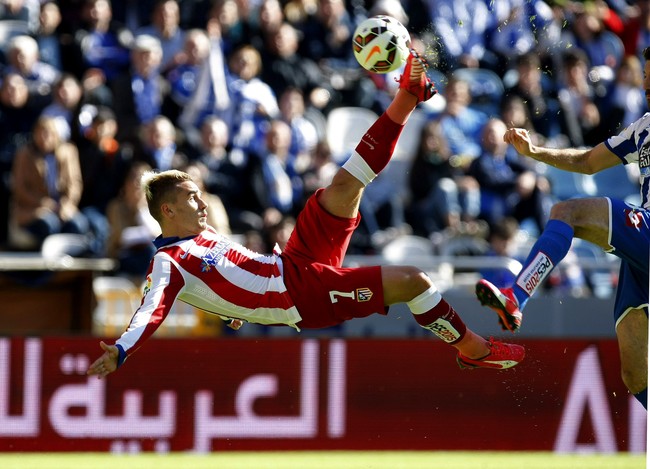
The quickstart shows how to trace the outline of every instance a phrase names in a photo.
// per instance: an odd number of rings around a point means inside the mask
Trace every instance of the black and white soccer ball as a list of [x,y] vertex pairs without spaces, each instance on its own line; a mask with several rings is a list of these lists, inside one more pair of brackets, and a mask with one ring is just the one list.
[[354,55],[360,65],[367,70],[376,73],[388,73],[402,66],[408,56],[411,42],[410,36],[407,30],[399,21],[392,17],[384,15],[379,15],[368,18],[359,24],[354,33],[352,43]]

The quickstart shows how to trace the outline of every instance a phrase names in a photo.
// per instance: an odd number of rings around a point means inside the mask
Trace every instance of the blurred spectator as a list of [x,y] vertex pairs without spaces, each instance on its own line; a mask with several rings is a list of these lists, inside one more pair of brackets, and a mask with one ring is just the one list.
[[646,0],[637,0],[633,2],[634,14],[628,16],[625,21],[623,30],[620,34],[623,41],[626,56],[631,55],[637,56],[643,64],[643,49],[650,44],[650,3]]
[[295,226],[296,221],[294,217],[290,216],[283,216],[278,222],[269,227],[266,231],[268,241],[265,243],[273,250],[279,248],[280,250],[284,249]]
[[61,42],[59,27],[61,23],[61,13],[56,2],[52,0],[47,0],[42,2],[40,6],[39,23],[39,27],[35,37],[38,44],[41,60],[57,69],[62,72],[64,62],[63,56],[70,51]]
[[85,211],[90,208],[105,216],[107,203],[116,196],[126,175],[130,158],[124,155],[124,150],[116,139],[118,124],[114,112],[108,107],[99,107],[94,110],[91,123],[78,140],[80,166],[84,186],[80,203],[80,208]]
[[39,54],[38,44],[34,38],[22,34],[11,39],[8,46],[8,64],[4,71],[5,75],[11,73],[16,73],[23,77],[28,87],[30,94],[40,95],[46,97],[50,97],[52,87],[59,77],[60,73],[56,68],[44,62],[40,61]]
[[181,167],[181,170],[191,175],[193,180],[202,192],[201,197],[207,204],[207,223],[218,231],[221,235],[231,235],[231,230],[228,215],[222,200],[216,195],[207,190],[204,183],[210,172],[206,165],[200,162],[193,162]]
[[317,13],[319,0],[285,0],[283,10],[286,21],[295,27],[299,28]]
[[264,137],[268,120],[279,117],[279,107],[276,96],[270,86],[259,78],[263,66],[259,52],[251,46],[244,46],[235,51],[229,59],[229,67],[233,77],[230,87],[232,102],[233,116],[230,125],[233,146],[247,153],[251,152],[260,153],[264,147]]
[[617,134],[633,122],[642,116],[647,110],[645,95],[643,91],[643,66],[636,55],[625,56],[620,66],[616,71],[615,78],[609,87],[605,106],[607,118],[606,122],[611,126],[607,134]]
[[243,233],[243,238],[242,245],[248,249],[254,252],[259,253],[269,253],[272,251],[267,246],[266,242],[264,238],[259,230],[250,230]]
[[224,121],[216,117],[208,117],[204,122],[201,128],[201,144],[195,149],[196,153],[192,159],[201,163],[207,167],[208,172],[204,179],[204,183],[207,191],[214,194],[220,198],[226,209],[232,230],[238,232],[243,232],[252,227],[257,229],[262,227],[261,217],[250,211],[246,201],[253,198],[253,192],[249,185],[247,161],[233,161],[228,145],[229,137],[228,127]]
[[137,141],[137,130],[141,124],[147,124],[162,113],[163,102],[169,93],[169,84],[160,73],[159,68],[162,57],[162,51],[159,40],[154,37],[146,35],[136,37],[131,54],[131,68],[117,77],[110,83],[113,96],[113,107],[120,126],[117,140],[126,141]]
[[446,86],[444,93],[446,100],[445,108],[440,116],[434,117],[441,122],[442,129],[449,145],[452,156],[460,161],[453,163],[464,166],[482,152],[480,142],[482,130],[488,118],[483,112],[473,109],[470,105],[472,99],[468,82],[452,76]]
[[520,96],[513,94],[511,94],[504,97],[501,103],[501,117],[508,128],[516,127],[525,129],[537,138],[536,143],[543,141],[543,136],[536,133],[531,119],[526,104]]
[[72,74],[64,73],[54,85],[52,94],[53,102],[44,109],[42,115],[51,117],[56,119],[57,126],[62,141],[67,141],[71,139],[74,125],[76,131],[82,96],[82,90],[81,85]]
[[87,234],[89,230],[88,222],[85,216],[79,211],[78,206],[82,191],[82,181],[77,147],[70,143],[62,142],[59,136],[55,119],[48,117],[40,117],[34,127],[32,140],[17,150],[13,167],[11,183],[12,193],[12,215],[17,225],[31,234],[36,240],[39,248],[46,236],[57,233],[68,233]]
[[158,0],[113,0],[112,5],[115,19],[133,32],[146,25],[150,24],[151,20],[151,14],[157,1]]
[[[528,130],[532,142],[537,145],[548,144],[552,142],[558,146],[567,144],[567,139],[563,134],[553,139],[547,139],[535,130],[532,120],[528,113],[528,109],[522,99],[517,95],[508,95],[501,101],[500,117],[508,128],[522,128]],[[538,163],[531,159],[520,159],[521,163],[535,170],[539,167]],[[545,171],[546,167],[541,170]]]
[[[249,34],[245,42],[261,52],[265,48],[265,44],[269,36],[276,32],[284,21],[284,15],[280,0],[261,0],[257,3],[257,7],[249,18]],[[243,3],[252,3],[239,1],[240,8]]]
[[334,91],[317,63],[310,58],[297,55],[300,42],[297,30],[288,23],[283,23],[277,30],[267,36],[263,58],[264,65],[261,78],[273,89],[277,97],[287,88],[292,87],[298,89],[304,94],[308,106],[312,106],[321,110],[331,102]]
[[[490,257],[515,258],[517,253],[517,234],[519,230],[519,223],[513,218],[509,217],[505,217],[493,224],[490,228],[488,236],[489,247],[485,255]],[[509,269],[505,267],[499,268],[485,268],[480,271],[481,277],[486,279],[499,288],[503,288],[511,285],[514,281],[518,272],[513,272]]]
[[191,30],[186,36],[185,48],[186,62],[175,69],[169,74],[172,90],[171,108],[176,107],[180,108],[166,113],[172,120],[178,114],[176,122],[184,131],[187,141],[192,145],[197,145],[200,139],[197,131],[206,116],[214,115],[226,119],[230,122],[232,112],[230,92],[228,88],[227,70],[219,26],[214,20],[209,20],[207,34],[201,30],[197,29]]
[[160,43],[162,51],[162,56],[160,66],[164,73],[179,63],[179,55],[183,50],[185,32],[180,28],[180,14],[179,5],[176,0],[157,0],[151,13],[151,24],[137,29],[135,33],[136,37],[142,35],[152,36],[158,39]]
[[7,74],[0,84],[0,129],[3,129],[0,133],[0,247],[7,242],[10,194],[10,178],[11,170],[17,149],[27,143],[31,137],[31,133],[35,123],[46,103],[42,96],[30,96],[27,86],[23,78],[17,74]]
[[544,74],[541,61],[535,52],[519,55],[516,61],[516,71],[517,79],[515,83],[504,91],[504,99],[510,96],[518,96],[526,105],[534,130],[547,139],[552,139],[557,137],[561,134],[567,133],[564,113],[559,103],[556,88],[557,84],[553,80],[553,75]]
[[147,205],[140,181],[143,172],[152,169],[145,163],[136,163],[131,168],[122,186],[118,196],[109,202],[107,208],[107,216],[110,228],[107,247],[107,255],[119,262],[117,273],[139,281],[146,274],[149,263],[156,250],[152,242],[160,233],[160,227],[147,210]]
[[481,194],[481,216],[491,227],[506,217],[514,217],[520,224],[525,220],[532,220],[536,229],[542,232],[547,220],[551,203],[548,193],[550,189],[548,181],[531,170],[527,166],[520,162],[516,155],[508,153],[508,145],[503,141],[503,136],[507,128],[504,122],[496,118],[490,118],[483,131],[482,142],[482,154],[472,162],[468,173],[478,181]]
[[434,2],[428,2],[429,10],[439,47],[439,61],[435,66],[445,72],[461,67],[497,69],[497,57],[487,46],[486,42],[488,30],[490,23],[490,14],[486,2],[470,0],[438,0]]
[[34,33],[38,30],[39,0],[3,0],[0,4],[0,21],[3,20],[21,22],[25,24],[26,28],[25,32]]
[[135,160],[145,162],[154,169],[161,171],[172,169],[177,169],[187,163],[187,156],[179,152],[177,146],[177,135],[176,128],[168,118],[164,116],[157,116],[150,122],[141,126],[141,137],[140,144],[135,152],[133,156]]
[[602,140],[602,129],[603,121],[599,105],[602,105],[602,98],[605,93],[605,88],[596,89],[596,85],[589,78],[589,64],[587,56],[580,48],[570,48],[563,55],[563,68],[559,84],[558,97],[568,122],[568,135],[572,146],[594,146]]
[[[319,139],[319,135],[326,133],[324,128],[317,128],[316,123],[309,118],[306,113],[304,97],[300,90],[292,87],[288,87],[281,93],[279,103],[280,115],[279,117],[291,127],[291,145],[290,150],[292,154],[296,155],[299,160],[308,160],[310,154],[316,145]],[[325,122],[325,118],[321,113],[319,122]],[[313,109],[313,113],[319,112]]]
[[313,151],[310,165],[302,175],[303,185],[304,201],[317,190],[330,184],[339,167],[334,161],[330,147],[326,139],[318,141]]
[[187,32],[184,43],[182,54],[178,56],[177,64],[172,67],[165,75],[170,85],[170,101],[173,107],[167,114],[173,122],[176,122],[181,111],[190,101],[197,90],[201,73],[210,53],[210,39],[205,31],[198,29],[194,29]]
[[0,163],[4,169],[10,168],[15,152],[19,146],[26,143],[36,121],[47,104],[47,99],[39,95],[30,95],[27,85],[22,76],[16,73],[10,73],[4,76],[0,84],[0,129]]
[[208,23],[215,22],[219,30],[219,35],[222,41],[222,47],[224,55],[229,56],[231,52],[238,48],[246,43],[252,34],[250,30],[250,24],[240,10],[239,2],[236,0],[215,0],[209,14]]
[[253,186],[256,191],[256,197],[264,213],[263,218],[267,221],[271,219],[271,223],[264,223],[267,227],[278,219],[275,215],[269,217],[269,213],[278,212],[284,215],[294,214],[302,200],[302,182],[295,168],[296,156],[290,152],[291,140],[291,129],[287,123],[276,119],[271,122],[265,137],[266,146],[259,163],[259,170],[254,173]]
[[518,56],[535,51],[538,36],[544,36],[547,25],[552,18],[552,12],[549,6],[542,0],[497,0],[489,2],[488,6],[493,18],[489,31],[488,47],[498,56],[498,71],[500,75],[504,74]]
[[464,231],[461,224],[475,223],[480,211],[480,193],[477,181],[466,174],[463,168],[450,164],[451,153],[440,122],[432,120],[422,128],[418,147],[409,173],[409,188],[411,197],[407,212],[407,221],[413,229],[414,234],[428,238],[432,233],[446,229],[456,232]]
[[354,57],[353,50],[350,44],[356,25],[355,21],[346,9],[343,0],[321,0],[316,14],[302,24],[298,54],[317,63],[328,82],[323,81],[323,86],[331,92],[330,101],[333,105],[372,107],[375,89],[367,78],[367,72],[359,66]]
[[319,0],[316,14],[308,18],[302,25],[302,40],[300,44],[300,55],[314,60],[322,67],[326,66],[334,70],[356,65],[350,44],[355,27],[354,21],[350,16],[343,0]]
[[81,79],[88,74],[97,76],[102,83],[112,80],[128,69],[129,65],[129,51],[133,41],[133,33],[122,24],[113,20],[112,7],[110,0],[84,0],[81,12],[81,26],[74,31],[74,40],[79,58],[72,71]]
[[613,13],[602,0],[601,2],[586,3],[577,7],[570,25],[569,40],[573,46],[585,52],[587,59],[589,68],[604,66],[608,68],[607,73],[619,67],[622,57],[617,56],[617,51],[612,48],[610,40],[607,35],[614,34],[607,30],[603,20],[608,14],[613,15]]

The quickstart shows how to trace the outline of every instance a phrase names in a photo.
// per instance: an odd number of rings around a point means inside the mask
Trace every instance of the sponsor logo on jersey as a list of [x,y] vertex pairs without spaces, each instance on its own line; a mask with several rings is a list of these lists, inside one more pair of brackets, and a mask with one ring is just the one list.
[[638,164],[641,169],[646,169],[650,168],[650,145],[645,145],[640,149],[639,153],[639,157]]
[[201,270],[203,272],[207,272],[211,271],[213,267],[217,265],[229,248],[231,242],[227,240],[221,240],[209,251],[202,257]]
[[539,252],[530,264],[519,275],[517,279],[517,285],[521,287],[530,296],[541,283],[549,274],[554,266],[549,257],[542,252]]
[[363,287],[365,288],[360,288],[356,290],[357,300],[360,302],[365,302],[370,301],[373,295],[373,292],[368,288]]

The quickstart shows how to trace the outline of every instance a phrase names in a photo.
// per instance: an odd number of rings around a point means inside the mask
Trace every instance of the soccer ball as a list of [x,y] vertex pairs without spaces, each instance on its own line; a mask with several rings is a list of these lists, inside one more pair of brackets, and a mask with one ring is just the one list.
[[354,32],[352,44],[355,58],[364,69],[376,73],[388,73],[400,67],[408,57],[411,40],[408,31],[399,21],[392,17],[383,15],[377,15],[369,18],[361,22]]

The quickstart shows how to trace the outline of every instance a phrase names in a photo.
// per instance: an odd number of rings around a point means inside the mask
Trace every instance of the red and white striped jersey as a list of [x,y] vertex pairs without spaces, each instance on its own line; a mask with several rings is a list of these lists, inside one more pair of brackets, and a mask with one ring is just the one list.
[[127,356],[133,352],[157,329],[167,316],[175,301],[181,301],[201,309],[224,317],[241,319],[247,322],[263,324],[284,324],[294,327],[302,319],[288,293],[281,274],[281,260],[277,254],[267,255],[257,254],[208,228],[197,236],[186,238],[158,239],[155,243],[159,248],[150,264],[141,305],[136,311],[127,329],[115,344],[122,347]]

